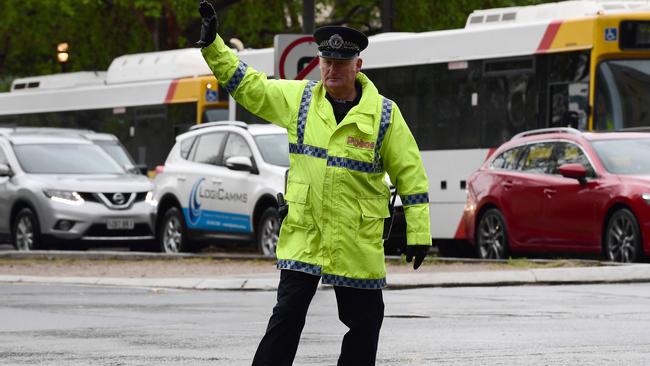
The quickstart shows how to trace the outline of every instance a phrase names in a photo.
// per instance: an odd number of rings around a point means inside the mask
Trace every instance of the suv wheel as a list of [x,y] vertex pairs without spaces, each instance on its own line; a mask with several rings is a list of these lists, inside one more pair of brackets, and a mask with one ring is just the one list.
[[633,213],[627,209],[620,209],[613,214],[607,224],[604,249],[607,260],[611,261],[626,262],[635,262],[640,260],[642,256],[640,233],[638,223]]
[[177,253],[187,251],[188,247],[188,240],[185,229],[183,217],[182,217],[181,213],[177,207],[170,207],[165,213],[160,223],[159,231],[160,251],[167,253]]
[[477,252],[479,258],[484,259],[505,259],[508,254],[508,237],[504,217],[498,209],[493,208],[488,210],[481,216],[476,234]]
[[278,210],[273,207],[268,207],[263,213],[259,221],[257,231],[257,240],[259,252],[265,256],[271,257],[275,257],[277,244],[279,236],[280,224]]
[[40,231],[36,217],[33,211],[29,208],[24,208],[19,211],[14,220],[12,227],[13,243],[15,248],[20,251],[30,251],[37,247],[39,243]]

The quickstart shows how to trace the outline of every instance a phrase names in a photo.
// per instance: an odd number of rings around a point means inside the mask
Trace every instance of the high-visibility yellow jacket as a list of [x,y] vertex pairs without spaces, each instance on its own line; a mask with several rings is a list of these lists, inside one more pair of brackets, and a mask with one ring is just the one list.
[[384,252],[382,239],[384,219],[388,217],[390,192],[385,179],[386,172],[397,187],[403,204],[407,223],[407,244],[431,245],[428,194],[428,182],[417,145],[396,104],[380,95],[371,81],[362,73],[358,73],[357,80],[362,85],[362,95],[359,104],[352,108],[341,122],[337,125],[330,102],[326,98],[326,91],[320,81],[273,80],[242,63],[218,35],[215,42],[202,50],[205,59],[222,86],[249,112],[287,129],[289,138],[290,166],[286,196],[290,210],[283,223],[277,248],[278,268],[294,270],[322,276],[322,283],[359,288],[381,288],[386,286]]

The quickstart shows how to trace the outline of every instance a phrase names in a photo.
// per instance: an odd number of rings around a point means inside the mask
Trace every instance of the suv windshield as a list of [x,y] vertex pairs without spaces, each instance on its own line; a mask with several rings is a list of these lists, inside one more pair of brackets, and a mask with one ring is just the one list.
[[15,145],[14,150],[21,166],[27,173],[40,174],[125,174],[124,169],[104,151],[98,145],[84,144],[23,144],[25,145]]
[[257,144],[265,162],[271,164],[285,167],[289,167],[289,160],[288,139],[287,134],[271,134],[267,135],[259,135],[254,137],[255,141]]
[[611,60],[602,62],[598,65],[596,79],[596,87],[594,107],[594,125],[597,130],[609,130],[650,126],[650,60],[644,59],[636,60]]
[[99,146],[106,152],[122,166],[132,166],[134,165],[131,159],[127,154],[125,150],[120,144],[112,142],[94,142]]
[[592,144],[604,166],[607,171],[614,174],[633,175],[641,175],[650,174],[650,139],[622,139],[620,140],[611,140],[593,141]]

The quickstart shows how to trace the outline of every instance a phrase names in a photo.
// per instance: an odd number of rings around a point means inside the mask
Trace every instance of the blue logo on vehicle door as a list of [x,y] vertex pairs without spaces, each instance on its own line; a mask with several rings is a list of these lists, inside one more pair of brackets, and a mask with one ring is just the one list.
[[201,177],[193,186],[190,194],[189,203],[189,208],[188,212],[189,220],[192,225],[197,225],[201,217],[201,203],[198,198],[201,183],[206,179]]
[[248,233],[252,232],[251,219],[249,215],[236,214],[227,212],[207,210],[201,206],[208,202],[212,202],[211,204],[216,207],[221,206],[216,202],[224,201],[237,202],[240,204],[245,204],[247,200],[247,194],[227,192],[223,188],[215,189],[201,186],[206,178],[200,178],[193,184],[189,199],[189,203],[188,208],[183,209],[188,225],[191,229],[195,229],[230,232],[243,232]]

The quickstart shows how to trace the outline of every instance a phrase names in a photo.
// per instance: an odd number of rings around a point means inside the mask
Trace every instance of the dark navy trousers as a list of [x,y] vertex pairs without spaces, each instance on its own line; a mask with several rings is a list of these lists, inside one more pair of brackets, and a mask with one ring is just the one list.
[[[300,272],[288,270],[281,270],[281,277],[277,292],[277,301],[268,324],[266,332],[259,345],[253,361],[253,366],[279,366],[292,365],[305,322],[305,318],[311,301],[316,291],[320,277]],[[376,354],[380,330],[384,315],[384,305],[381,289],[369,290],[335,286],[334,288],[337,301],[339,318],[349,329],[343,339],[340,355],[337,366],[358,366],[375,365]]]

